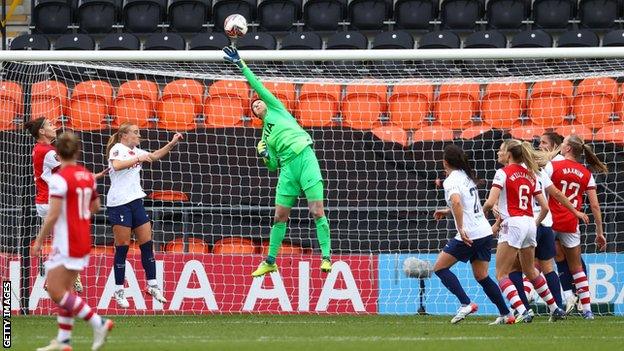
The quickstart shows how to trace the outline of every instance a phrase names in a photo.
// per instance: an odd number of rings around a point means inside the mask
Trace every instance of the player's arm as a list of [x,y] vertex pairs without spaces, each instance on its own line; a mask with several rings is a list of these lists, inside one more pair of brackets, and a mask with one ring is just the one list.
[[535,219],[536,225],[536,226],[540,225],[550,210],[548,204],[540,190],[538,194],[534,194],[536,200],[540,207],[540,212],[539,216]]
[[597,245],[600,250],[606,249],[606,238],[604,234],[603,228],[603,224],[600,206],[595,188],[585,190],[588,197],[592,214],[593,214],[596,227],[596,238],[595,240]]
[[173,148],[183,137],[183,135],[179,133],[176,133],[173,137],[171,141],[162,148],[155,151],[150,154],[150,161],[147,162],[152,162],[161,159],[169,153]]
[[150,154],[144,154],[138,155],[129,159],[123,160],[115,159],[111,159],[111,168],[115,171],[119,171],[130,168],[138,163],[147,162],[152,162]]
[[435,210],[434,215],[434,219],[439,220],[440,220],[446,217],[451,214],[451,209],[447,207],[446,208],[440,209]]
[[267,168],[271,171],[275,171],[279,168],[279,164],[277,158],[272,155],[276,154],[270,150],[270,149],[264,140],[261,140],[258,144],[257,149],[258,155],[262,158],[263,162]]
[[[90,206],[90,212],[93,214],[99,212],[101,205],[99,194],[97,190],[97,186],[94,180],[92,191]],[[95,176],[94,179],[96,179]]]
[[585,213],[578,211],[564,194],[558,189],[554,185],[550,185],[550,186],[546,188],[547,193],[556,200],[560,203],[577,217],[585,223],[589,223],[589,218]]
[[486,216],[493,208],[498,201],[500,196],[501,188],[494,186],[491,189],[487,199],[483,206],[483,211]]

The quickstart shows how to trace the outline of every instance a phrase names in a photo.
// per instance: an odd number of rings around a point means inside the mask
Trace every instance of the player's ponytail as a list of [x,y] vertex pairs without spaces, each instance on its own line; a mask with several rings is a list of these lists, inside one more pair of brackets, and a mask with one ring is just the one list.
[[106,150],[106,158],[108,159],[110,156],[110,151],[114,145],[120,142],[121,138],[122,135],[128,133],[130,128],[134,125],[134,124],[126,122],[122,124],[121,124],[117,132],[112,135],[109,139],[107,143]]
[[24,125],[24,129],[29,131],[29,133],[36,139],[40,138],[39,137],[39,130],[41,130],[45,121],[45,117],[41,117],[34,119],[30,120]]
[[81,148],[81,143],[78,137],[71,131],[67,131],[59,135],[56,140],[56,149],[57,153],[62,160],[69,161],[74,160],[77,158]]
[[608,167],[598,158],[589,145],[585,144],[584,140],[578,135],[573,134],[568,137],[568,144],[574,157],[578,160],[583,153],[585,158],[585,159],[588,164],[590,169],[594,172],[603,173],[608,173]]
[[478,180],[467,156],[465,152],[458,146],[454,144],[450,144],[444,147],[444,153],[443,157],[446,162],[453,168],[463,170],[469,178],[470,178],[476,183],[478,183]]
[[539,172],[539,166],[536,160],[536,156],[533,147],[530,143],[521,141],[514,139],[509,139],[504,142],[506,149],[510,154],[515,163],[524,163],[529,171],[534,174],[538,174],[536,173]]

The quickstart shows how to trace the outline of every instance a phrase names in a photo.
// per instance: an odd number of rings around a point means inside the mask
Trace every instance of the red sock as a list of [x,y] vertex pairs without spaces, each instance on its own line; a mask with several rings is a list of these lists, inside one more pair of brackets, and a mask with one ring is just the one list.
[[509,300],[511,305],[519,314],[523,314],[526,310],[521,300],[518,295],[518,292],[514,285],[512,281],[508,277],[499,281],[499,285],[503,295]]

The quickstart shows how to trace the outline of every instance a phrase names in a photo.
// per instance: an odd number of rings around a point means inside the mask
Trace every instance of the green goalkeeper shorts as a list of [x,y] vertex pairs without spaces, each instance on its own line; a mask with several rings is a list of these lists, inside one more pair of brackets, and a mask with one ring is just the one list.
[[295,204],[299,196],[304,192],[308,201],[322,201],[324,197],[323,194],[323,181],[318,160],[312,148],[308,146],[297,156],[285,165],[281,165],[277,188],[276,201],[276,205],[292,208]]

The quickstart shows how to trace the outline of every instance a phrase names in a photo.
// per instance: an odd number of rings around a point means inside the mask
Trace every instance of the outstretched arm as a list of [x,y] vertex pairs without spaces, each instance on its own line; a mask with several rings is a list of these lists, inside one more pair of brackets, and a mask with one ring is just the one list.
[[155,161],[160,159],[167,155],[171,150],[179,141],[179,140],[183,138],[182,134],[178,133],[176,133],[170,142],[167,144],[162,148],[155,151],[150,154],[150,160],[149,162]]

